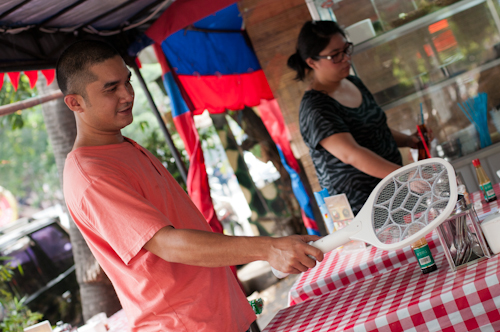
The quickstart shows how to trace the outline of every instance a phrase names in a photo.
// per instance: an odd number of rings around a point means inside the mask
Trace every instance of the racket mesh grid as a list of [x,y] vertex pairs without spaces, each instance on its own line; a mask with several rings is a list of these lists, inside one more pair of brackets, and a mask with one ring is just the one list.
[[378,239],[385,244],[390,244],[400,242],[423,228],[433,221],[448,204],[450,195],[450,189],[448,173],[444,165],[432,163],[416,166],[395,175],[382,186],[376,196],[373,214],[373,228]]

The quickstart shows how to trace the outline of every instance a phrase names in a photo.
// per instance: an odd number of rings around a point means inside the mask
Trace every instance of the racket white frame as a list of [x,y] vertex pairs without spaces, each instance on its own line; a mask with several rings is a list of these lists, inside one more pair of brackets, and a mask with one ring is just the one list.
[[[358,240],[363,241],[383,250],[396,250],[407,246],[417,241],[436,228],[447,219],[454,209],[457,201],[458,196],[455,171],[452,165],[444,159],[438,158],[431,158],[409,164],[394,171],[385,177],[374,189],[360,211],[350,224],[343,228],[310,244],[325,253],[337,248],[345,244],[351,240]],[[421,167],[438,163],[446,169],[449,182],[450,192],[450,196],[446,206],[435,219],[430,222],[420,230],[400,241],[395,243],[385,244],[378,239],[373,228],[373,212],[375,204],[379,191],[391,180],[401,174],[406,172],[411,169],[419,166]],[[273,268],[273,273],[279,278],[283,278],[288,275]]]

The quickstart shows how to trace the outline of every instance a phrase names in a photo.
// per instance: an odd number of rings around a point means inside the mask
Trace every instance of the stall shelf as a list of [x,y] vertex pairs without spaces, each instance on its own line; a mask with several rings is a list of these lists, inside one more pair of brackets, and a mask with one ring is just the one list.
[[[415,132],[416,125],[422,122],[420,106],[427,126],[431,128],[436,138],[432,145],[431,154],[452,161],[460,159],[481,150],[477,131],[457,105],[483,91],[488,94],[488,111],[500,104],[500,91],[496,88],[500,82],[500,21],[498,0],[421,0],[417,1],[371,0],[307,0],[313,19],[335,20],[349,32],[349,27],[358,22],[369,19],[375,32],[374,37],[356,43],[352,57],[354,73],[361,78],[386,113],[390,128],[409,134]],[[488,129],[493,143],[500,142],[500,130],[493,121],[492,115],[488,112]],[[405,24],[395,23],[398,18],[408,18]]]

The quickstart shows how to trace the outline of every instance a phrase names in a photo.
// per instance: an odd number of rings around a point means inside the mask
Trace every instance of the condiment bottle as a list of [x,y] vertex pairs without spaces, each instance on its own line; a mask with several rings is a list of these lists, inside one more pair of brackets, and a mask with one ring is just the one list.
[[[428,156],[422,140],[418,142],[418,160],[422,160],[430,157]],[[429,147],[429,143],[428,134],[426,127],[424,123],[421,124],[416,126],[420,129],[420,130],[425,141],[426,146]]]
[[424,237],[419,240],[413,243],[411,246],[417,259],[417,261],[423,274],[426,274],[437,270],[437,266],[434,261],[433,257],[425,237]]
[[456,175],[457,183],[457,190],[458,194],[463,196],[467,205],[471,204],[468,191],[466,187],[462,176],[461,173],[457,173]]
[[479,159],[474,159],[472,162],[475,168],[479,186],[483,194],[484,198],[486,202],[491,202],[496,200],[497,198],[493,189],[492,184],[481,165]]

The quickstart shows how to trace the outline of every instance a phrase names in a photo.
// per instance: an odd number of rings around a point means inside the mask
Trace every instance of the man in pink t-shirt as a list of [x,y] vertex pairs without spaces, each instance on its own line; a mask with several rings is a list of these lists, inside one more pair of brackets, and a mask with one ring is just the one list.
[[233,237],[214,233],[190,199],[159,161],[150,153],[132,140],[122,136],[121,129],[131,123],[134,94],[130,81],[131,74],[120,55],[107,44],[95,41],[80,41],[69,47],[61,56],[57,65],[57,79],[67,105],[76,115],[77,135],[73,149],[68,155],[64,171],[64,192],[68,209],[96,258],[112,282],[134,332],[167,331],[216,331],[240,332],[247,331],[255,316],[229,267],[265,259],[276,269],[290,273],[300,273],[316,265],[310,255],[321,261],[324,257],[320,250],[307,244],[310,240],[318,240],[317,236],[299,235],[280,238],[262,237]]

